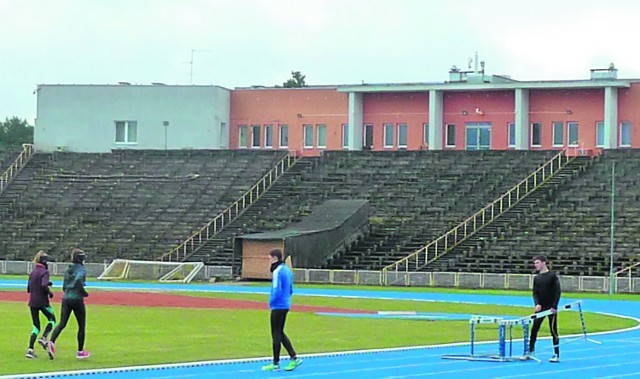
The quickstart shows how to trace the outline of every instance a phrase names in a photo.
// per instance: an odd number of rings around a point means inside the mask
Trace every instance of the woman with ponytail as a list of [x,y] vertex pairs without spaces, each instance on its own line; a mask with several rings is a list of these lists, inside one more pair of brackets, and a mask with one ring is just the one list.
[[41,250],[36,255],[33,260],[34,267],[29,276],[27,291],[29,294],[29,304],[33,327],[29,342],[29,346],[25,357],[32,359],[37,357],[34,351],[35,343],[41,329],[40,318],[40,313],[44,314],[48,321],[41,338],[38,341],[43,348],[47,349],[47,337],[55,325],[55,316],[54,311],[50,304],[50,300],[54,295],[51,289],[50,275],[48,269],[49,256],[45,252]]

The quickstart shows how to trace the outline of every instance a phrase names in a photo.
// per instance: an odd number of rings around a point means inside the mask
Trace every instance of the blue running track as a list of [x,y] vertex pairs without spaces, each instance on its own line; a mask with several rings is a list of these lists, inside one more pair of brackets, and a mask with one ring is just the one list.
[[[438,378],[448,379],[469,378],[477,379],[488,378],[500,379],[515,378],[640,378],[640,327],[624,331],[588,336],[603,343],[599,345],[580,339],[565,339],[566,345],[561,341],[561,363],[549,363],[548,359],[552,353],[550,340],[544,339],[538,342],[538,358],[542,359],[542,363],[531,361],[502,363],[496,362],[475,362],[463,360],[446,360],[441,358],[443,354],[463,355],[470,353],[468,344],[453,346],[428,346],[399,349],[350,352],[325,354],[300,355],[304,360],[303,364],[293,372],[261,372],[261,366],[269,362],[270,357],[227,361],[198,362],[182,364],[120,368],[101,370],[48,373],[14,376],[12,378],[82,378],[103,379],[174,378],[179,379],[222,378],[238,379],[251,378],[365,378],[369,379]],[[359,290],[330,290],[297,288],[296,296],[325,296],[400,299],[510,305],[531,306],[531,298],[526,296],[460,295],[437,293],[426,293]],[[140,291],[151,290],[202,291],[240,293],[268,293],[269,287],[205,284],[175,285],[171,284],[98,283],[92,282],[88,286],[94,288]],[[583,300],[583,310],[591,312],[600,312],[640,319],[640,301]],[[24,281],[0,280],[0,287],[24,287]],[[561,304],[572,302],[577,299],[563,298]],[[521,348],[521,344],[514,343],[514,352]],[[270,346],[266,345],[265,354],[270,354]]]

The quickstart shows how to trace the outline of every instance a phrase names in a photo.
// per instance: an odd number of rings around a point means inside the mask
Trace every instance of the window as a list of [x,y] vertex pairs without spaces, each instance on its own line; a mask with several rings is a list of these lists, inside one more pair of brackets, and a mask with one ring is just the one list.
[[563,122],[552,122],[553,138],[553,146],[563,146],[564,144],[564,126]]
[[426,146],[428,146],[429,142],[429,125],[428,123],[424,123],[423,126],[423,144]]
[[288,125],[280,125],[279,128],[280,131],[279,134],[280,143],[279,144],[280,148],[284,148],[288,147]]
[[317,147],[320,148],[326,148],[326,125],[322,124],[318,124],[317,126],[316,124],[317,140]]
[[247,125],[239,125],[239,148],[246,148],[248,145],[248,130]]
[[531,126],[531,146],[534,147],[540,147],[541,145],[541,131],[542,127],[541,123],[532,123]]
[[515,123],[511,122],[509,123],[508,124],[508,147],[516,148],[516,127]]
[[399,124],[398,125],[398,147],[401,148],[406,148],[407,146],[407,124],[403,123]]
[[343,148],[348,148],[349,146],[349,125],[347,124],[342,124],[342,144]]
[[265,144],[264,144],[266,148],[272,148],[273,146],[273,125],[265,125],[264,128],[265,140]]
[[307,148],[313,148],[313,125],[308,125],[308,124],[303,126],[304,140],[304,147]]
[[447,124],[446,127],[446,147],[455,147],[456,145],[456,125],[454,124]]
[[115,143],[137,143],[137,121],[115,121],[116,129],[116,138]]
[[620,147],[630,147],[631,145],[631,123],[627,121],[625,121],[620,124],[620,130],[619,134],[620,142]]
[[252,145],[250,145],[254,148],[260,148],[261,136],[260,138],[261,125],[253,125],[251,126],[252,132]]
[[363,144],[364,148],[369,149],[373,147],[374,136],[373,132],[374,132],[373,124],[364,124],[363,129],[364,127],[363,136]]
[[392,124],[384,124],[384,146],[385,148],[389,148],[393,147],[394,133],[394,125]]
[[578,146],[579,144],[579,124],[576,122],[569,122],[568,125],[568,138],[569,136],[568,146]]
[[596,147],[604,147],[604,136],[605,138],[604,122],[597,122],[596,125]]

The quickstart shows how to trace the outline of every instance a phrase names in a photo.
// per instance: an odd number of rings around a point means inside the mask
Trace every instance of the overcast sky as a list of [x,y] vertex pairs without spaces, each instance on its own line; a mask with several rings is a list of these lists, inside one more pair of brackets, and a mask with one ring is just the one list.
[[33,122],[36,115],[36,97],[33,93],[38,84],[114,84],[123,80],[137,85],[158,82],[173,84],[213,84],[230,88],[253,85],[281,85],[293,70],[302,71],[309,85],[403,82],[443,82],[453,64],[464,69],[477,51],[489,74],[505,74],[520,80],[588,79],[590,68],[605,68],[613,61],[619,70],[619,78],[640,78],[640,51],[638,47],[640,2],[636,0],[483,0],[71,0],[0,0],[0,120],[14,116]]

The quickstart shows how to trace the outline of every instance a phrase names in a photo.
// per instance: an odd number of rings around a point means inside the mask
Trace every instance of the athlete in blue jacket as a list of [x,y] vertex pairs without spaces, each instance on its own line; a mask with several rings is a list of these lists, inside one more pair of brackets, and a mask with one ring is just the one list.
[[277,371],[281,369],[279,363],[280,357],[281,345],[283,345],[289,354],[290,358],[290,362],[285,368],[286,371],[291,371],[301,364],[302,360],[298,358],[296,353],[289,339],[284,332],[287,313],[289,312],[293,290],[293,275],[290,269],[284,264],[283,259],[282,251],[278,249],[274,249],[269,252],[272,276],[272,282],[269,303],[271,311],[270,322],[272,339],[273,359],[273,363],[262,367],[263,371]]

